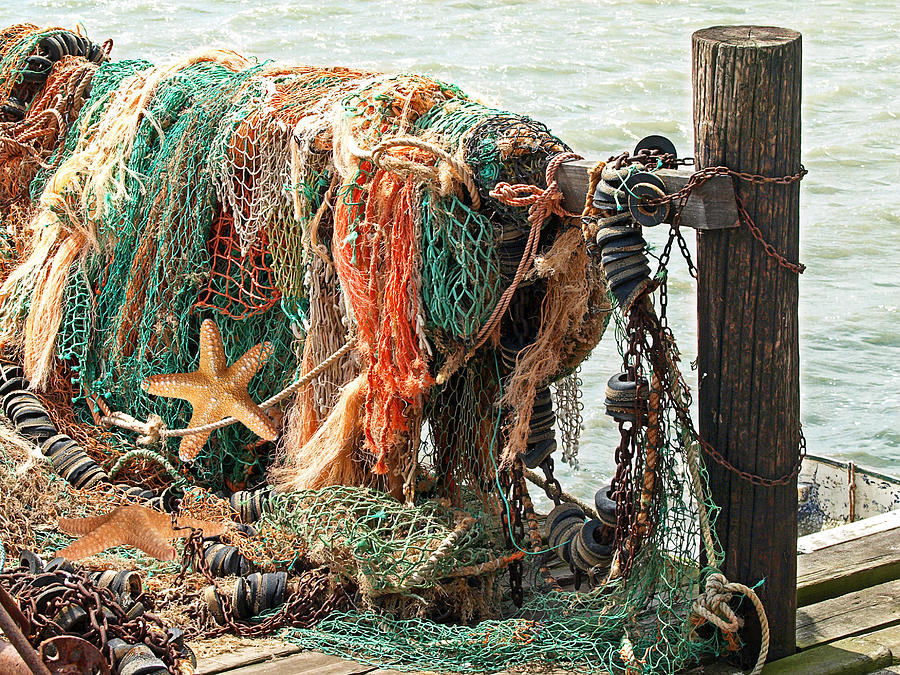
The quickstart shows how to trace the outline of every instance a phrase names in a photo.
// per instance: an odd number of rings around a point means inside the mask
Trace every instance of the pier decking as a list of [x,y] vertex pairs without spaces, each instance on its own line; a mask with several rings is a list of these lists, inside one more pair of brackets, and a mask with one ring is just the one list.
[[[900,510],[801,538],[798,543],[798,604],[796,642],[798,651],[795,655],[767,664],[764,670],[765,675],[850,675],[900,673]],[[314,652],[301,652],[294,646],[285,644],[276,650],[252,648],[200,661],[200,675],[305,675],[396,675],[398,671],[381,669]],[[712,664],[693,669],[690,675],[733,675],[741,672],[725,664]],[[545,675],[562,675],[562,671],[550,672],[542,670]]]

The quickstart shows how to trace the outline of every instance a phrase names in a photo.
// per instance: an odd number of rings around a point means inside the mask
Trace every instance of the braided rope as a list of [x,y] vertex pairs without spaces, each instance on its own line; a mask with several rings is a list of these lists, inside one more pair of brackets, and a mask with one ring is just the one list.
[[543,190],[535,185],[521,184],[497,183],[489,195],[504,204],[514,206],[529,207],[529,221],[531,225],[524,253],[511,283],[501,296],[493,312],[483,325],[475,339],[475,343],[469,354],[483,345],[500,321],[508,306],[517,287],[533,263],[538,248],[540,231],[547,218],[553,214],[564,218],[581,216],[580,214],[570,213],[561,207],[563,195],[559,188],[556,175],[560,165],[567,161],[582,159],[581,155],[571,152],[564,152],[556,155],[548,164],[546,171],[547,188]]
[[[196,427],[176,429],[168,429],[160,416],[152,414],[145,423],[122,412],[114,411],[101,418],[101,423],[107,426],[116,426],[140,434],[137,440],[138,445],[149,445],[158,443],[161,439],[186,436],[214,431],[234,424],[239,421],[231,416],[216,422]],[[288,398],[336,362],[356,346],[357,339],[354,335],[345,344],[326,359],[280,392],[261,403],[259,407],[264,410]]]
[[756,663],[749,675],[758,675],[762,670],[768,655],[770,635],[767,617],[761,601],[753,589],[743,584],[728,581],[722,573],[713,573],[707,578],[705,590],[693,603],[694,612],[727,633],[735,633],[743,626],[743,621],[737,617],[733,610],[728,604],[735,593],[741,593],[749,598],[757,612],[761,628],[761,639],[760,652]]

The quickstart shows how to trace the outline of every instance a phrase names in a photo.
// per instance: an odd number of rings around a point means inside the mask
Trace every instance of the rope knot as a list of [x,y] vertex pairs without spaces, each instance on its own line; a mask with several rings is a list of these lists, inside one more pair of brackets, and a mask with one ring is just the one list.
[[728,603],[732,600],[734,593],[741,593],[749,599],[756,610],[760,622],[761,640],[759,657],[751,675],[760,673],[767,657],[770,637],[767,618],[762,603],[754,590],[744,584],[729,582],[723,574],[716,572],[707,577],[705,589],[694,602],[692,608],[697,615],[721,629],[729,637],[734,635],[744,625],[744,621],[738,617]]
[[532,206],[545,191],[535,185],[527,184],[512,184],[505,182],[501,182],[496,184],[489,194],[493,198],[506,205],[515,206]]
[[158,444],[166,434],[167,429],[165,423],[159,415],[151,414],[145,423],[121,411],[112,411],[100,419],[102,425],[107,428],[114,426],[128,430],[138,434],[136,443],[141,446],[146,446]]
[[148,418],[147,422],[142,425],[142,433],[137,439],[137,444],[143,446],[158,444],[161,440],[163,431],[166,427],[164,422],[160,416],[156,414],[151,414]]
[[729,603],[734,596],[726,579],[721,573],[714,573],[707,578],[705,590],[693,603],[693,608],[696,613],[725,632],[730,633],[736,633],[743,625],[743,621],[736,616]]

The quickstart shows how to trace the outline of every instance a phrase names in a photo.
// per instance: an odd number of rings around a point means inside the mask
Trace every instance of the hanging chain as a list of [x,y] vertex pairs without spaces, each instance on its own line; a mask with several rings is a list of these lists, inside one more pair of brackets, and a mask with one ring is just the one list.
[[[512,515],[512,520],[510,524],[511,535],[517,548],[524,547],[526,543],[526,534],[524,520],[525,503],[522,489],[523,473],[521,459],[515,461],[508,471],[510,485],[508,487],[510,508]],[[512,600],[516,607],[521,607],[524,601],[523,576],[523,564],[521,559],[510,563],[509,568],[510,585]]]
[[737,468],[724,457],[720,452],[701,436],[695,427],[690,411],[692,399],[689,389],[676,365],[679,355],[669,328],[657,323],[659,327],[659,338],[669,356],[667,357],[669,374],[666,387],[670,392],[677,388],[677,395],[669,395],[672,405],[680,422],[690,434],[699,444],[703,451],[717,463],[749,483],[763,487],[771,487],[789,484],[798,475],[806,455],[806,441],[802,429],[802,425],[798,425],[798,455],[796,461],[790,471],[774,479],[766,478]]
[[539,465],[545,477],[545,481],[544,490],[548,498],[553,502],[555,506],[559,506],[562,502],[562,487],[558,480],[554,475],[554,461],[551,453]]

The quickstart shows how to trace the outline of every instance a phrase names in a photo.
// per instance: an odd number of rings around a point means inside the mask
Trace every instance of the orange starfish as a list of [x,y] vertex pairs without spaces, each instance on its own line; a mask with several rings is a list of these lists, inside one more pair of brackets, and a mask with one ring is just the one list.
[[176,560],[176,550],[170,543],[177,538],[189,536],[189,528],[201,529],[205,536],[219,536],[225,532],[225,524],[199,520],[185,516],[176,519],[177,529],[173,528],[170,515],[140,505],[127,505],[118,507],[105,515],[74,519],[60,518],[58,527],[63,533],[82,537],[57,553],[62,557],[74,561],[102,552],[111,547],[123,545],[135,547],[160,560]]
[[[266,414],[251,398],[247,390],[250,381],[260,368],[263,354],[270,348],[270,343],[261,343],[250,349],[231,366],[227,366],[221,334],[216,324],[208,318],[202,323],[200,338],[200,358],[198,370],[194,372],[152,376],[143,382],[142,388],[150,394],[182,399],[191,403],[194,412],[187,428],[199,427],[230,417],[235,418],[259,436],[267,440],[275,440],[279,431]],[[179,458],[185,462],[193,461],[212,432],[208,431],[184,436],[179,447]]]

